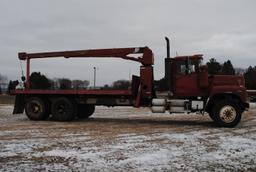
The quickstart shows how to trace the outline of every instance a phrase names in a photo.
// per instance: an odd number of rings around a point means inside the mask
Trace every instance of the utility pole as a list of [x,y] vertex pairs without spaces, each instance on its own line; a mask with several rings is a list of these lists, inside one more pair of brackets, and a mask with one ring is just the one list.
[[129,70],[129,80],[131,80],[131,67]]

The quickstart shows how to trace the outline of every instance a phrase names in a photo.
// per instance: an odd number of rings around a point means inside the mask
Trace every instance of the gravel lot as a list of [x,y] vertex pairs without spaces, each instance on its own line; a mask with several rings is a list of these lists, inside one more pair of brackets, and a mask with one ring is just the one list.
[[138,109],[122,107],[114,108],[97,107],[95,114],[89,120],[69,122],[63,122],[45,121],[37,122],[28,120],[24,114],[12,115],[12,106],[4,105],[0,105],[0,171],[7,171],[107,171],[175,171],[179,170],[192,171],[256,171],[256,119],[255,115],[256,111],[252,110],[244,114],[241,124],[235,128],[231,129],[223,128],[217,128],[207,115],[203,116],[195,114],[179,114],[173,115],[167,114],[151,114],[150,109]]

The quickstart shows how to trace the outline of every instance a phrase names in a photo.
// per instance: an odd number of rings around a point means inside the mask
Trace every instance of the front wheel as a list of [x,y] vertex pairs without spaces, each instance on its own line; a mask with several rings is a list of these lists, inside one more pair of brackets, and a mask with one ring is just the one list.
[[234,127],[241,121],[241,117],[242,111],[241,109],[235,101],[231,100],[223,100],[218,102],[214,105],[214,106],[212,110],[211,115],[213,119],[219,126],[224,127]]
[[215,120],[215,114],[214,116],[213,112],[209,112],[209,116],[214,122]]

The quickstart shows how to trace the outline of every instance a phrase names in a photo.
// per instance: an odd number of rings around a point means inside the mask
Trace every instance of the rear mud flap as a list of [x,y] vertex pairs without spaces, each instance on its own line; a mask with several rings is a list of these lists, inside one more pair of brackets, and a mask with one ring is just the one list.
[[23,95],[17,95],[16,94],[14,107],[13,114],[19,114],[24,112],[25,102],[25,96]]

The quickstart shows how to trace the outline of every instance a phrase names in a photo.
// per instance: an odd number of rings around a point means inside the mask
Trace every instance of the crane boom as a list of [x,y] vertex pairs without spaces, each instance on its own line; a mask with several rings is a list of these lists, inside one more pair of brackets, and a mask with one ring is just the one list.
[[[148,65],[153,65],[154,62],[153,55],[152,51],[147,47],[137,47],[133,48],[124,48],[104,49],[93,49],[85,50],[65,51],[52,52],[32,53],[20,52],[19,55],[19,59],[21,60],[25,60],[43,58],[53,58],[60,57],[71,58],[92,57],[101,57],[99,58],[105,57],[109,57],[120,58],[139,62],[143,65],[147,66]],[[143,54],[142,57],[135,57],[129,56],[133,54]]]
[[[33,53],[19,52],[18,56],[20,60],[25,60],[27,64],[26,66],[27,70],[26,77],[26,89],[30,89],[30,60],[32,59],[53,58],[61,57],[68,58],[82,58],[86,57],[91,58],[89,57],[96,58],[120,58],[122,59],[135,61],[141,63],[144,68],[142,71],[150,70],[152,74],[151,68],[154,63],[154,57],[153,53],[151,49],[147,47],[136,47],[134,48],[123,48],[101,49],[95,49],[83,50],[67,51],[49,52]],[[131,56],[135,54],[142,54],[142,56]],[[146,72],[142,72],[143,74]]]

